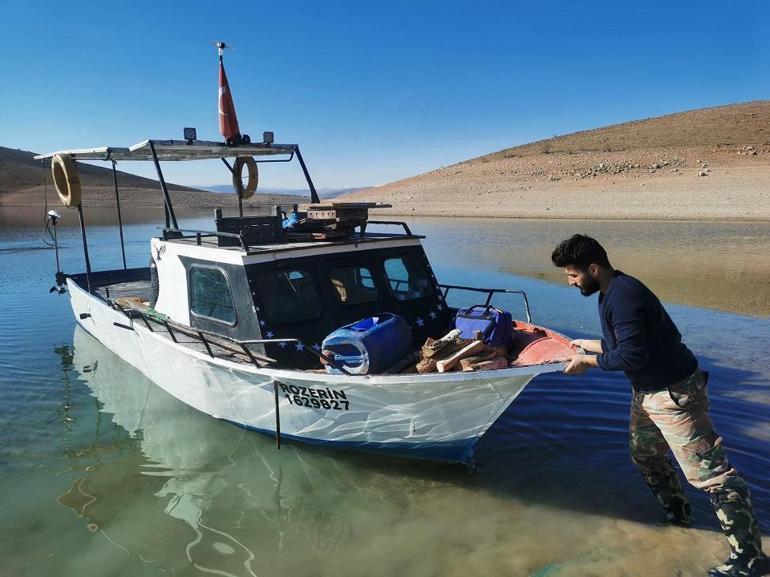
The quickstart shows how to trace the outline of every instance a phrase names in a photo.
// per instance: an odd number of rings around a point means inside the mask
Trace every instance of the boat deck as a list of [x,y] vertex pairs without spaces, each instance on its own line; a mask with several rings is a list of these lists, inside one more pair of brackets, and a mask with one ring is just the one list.
[[136,297],[144,301],[149,301],[151,297],[151,282],[148,278],[147,280],[141,280],[121,282],[96,287],[94,291],[106,300],[112,300],[124,297]]
[[[149,306],[152,291],[149,268],[95,272],[90,275],[91,292],[113,308],[125,313],[129,325],[133,323],[140,323],[156,334],[196,351],[210,356],[246,365],[258,364],[264,366],[268,359],[260,352],[251,350],[237,342],[224,337],[176,323],[153,311]],[[84,289],[89,285],[85,273],[69,277]]]

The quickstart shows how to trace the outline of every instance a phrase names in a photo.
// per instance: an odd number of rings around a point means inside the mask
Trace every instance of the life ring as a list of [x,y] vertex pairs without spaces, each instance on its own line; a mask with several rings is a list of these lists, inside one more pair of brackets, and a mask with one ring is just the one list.
[[78,169],[74,160],[71,155],[65,155],[57,154],[52,157],[51,164],[53,179],[56,190],[61,200],[64,205],[71,208],[78,207],[81,203],[81,192],[82,192]]
[[[253,196],[258,186],[258,169],[257,164],[253,157],[236,157],[233,167],[233,185],[237,194],[240,188],[242,199],[247,199]],[[248,170],[248,181],[245,188],[242,183],[242,172],[245,165]]]

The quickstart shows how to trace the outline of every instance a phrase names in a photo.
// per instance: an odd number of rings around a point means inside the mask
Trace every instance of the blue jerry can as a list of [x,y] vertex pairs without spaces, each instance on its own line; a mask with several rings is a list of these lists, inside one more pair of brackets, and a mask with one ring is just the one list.
[[[411,348],[411,331],[407,322],[400,316],[390,313],[382,313],[339,328],[325,338],[321,350],[334,352],[334,360],[342,364],[350,374],[379,374],[407,355]],[[327,372],[339,372],[327,365]]]

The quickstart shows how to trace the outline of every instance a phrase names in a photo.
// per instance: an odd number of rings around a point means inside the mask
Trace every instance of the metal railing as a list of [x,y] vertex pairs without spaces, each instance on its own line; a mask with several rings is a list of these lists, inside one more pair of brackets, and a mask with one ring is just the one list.
[[[147,329],[155,333],[151,323],[162,326],[166,331],[173,342],[178,343],[176,332],[202,343],[210,357],[216,358],[212,345],[226,351],[231,354],[244,354],[258,369],[265,365],[278,363],[277,360],[260,354],[250,350],[247,345],[279,343],[284,342],[288,344],[301,344],[300,350],[316,356],[322,364],[326,363],[346,375],[351,375],[345,368],[334,360],[323,355],[321,351],[308,346],[297,338],[240,340],[198,328],[184,326],[169,320],[163,314],[148,314],[132,308],[126,309],[114,300],[106,299],[109,305],[123,313],[128,319],[132,321],[138,318],[143,321]],[[133,326],[113,323],[120,328],[133,330]]]
[[233,238],[238,240],[241,247],[245,250],[249,248],[245,242],[241,234],[213,231],[206,231],[190,229],[166,228],[162,228],[163,240],[186,239],[195,239],[197,245],[202,245],[202,238],[213,237]]
[[498,293],[513,294],[520,294],[523,298],[526,312],[527,322],[531,324],[531,311],[525,291],[516,289],[496,289],[472,287],[457,285],[438,284],[439,288],[443,290],[443,294],[442,295],[445,302],[450,289],[478,292],[487,294],[487,297],[484,306],[490,306],[493,296]]
[[384,225],[401,226],[404,228],[405,234],[409,236],[413,236],[411,231],[408,226],[406,222],[396,221],[367,220],[367,225],[371,224],[378,225]]

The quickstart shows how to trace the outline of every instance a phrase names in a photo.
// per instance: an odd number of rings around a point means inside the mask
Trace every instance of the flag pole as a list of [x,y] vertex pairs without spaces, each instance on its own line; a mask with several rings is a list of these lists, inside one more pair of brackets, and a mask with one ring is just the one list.
[[218,51],[219,67],[219,87],[218,102],[219,122],[220,132],[223,136],[228,146],[236,146],[242,144],[249,144],[251,139],[246,135],[242,135],[239,128],[235,108],[223,63],[223,53],[225,48],[233,48],[223,42],[220,41],[215,43]]

